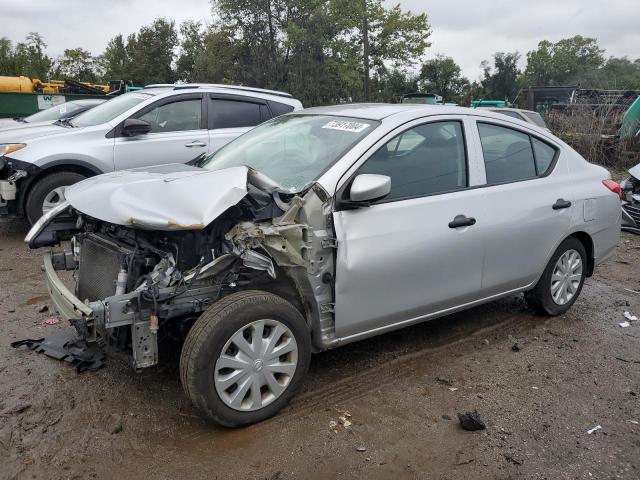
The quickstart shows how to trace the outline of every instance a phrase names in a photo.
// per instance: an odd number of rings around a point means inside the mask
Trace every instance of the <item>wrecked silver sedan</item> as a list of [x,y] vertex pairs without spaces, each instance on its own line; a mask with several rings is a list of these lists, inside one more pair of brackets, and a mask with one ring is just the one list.
[[[454,107],[403,105],[349,105],[317,108],[276,118],[250,131],[196,166],[172,165],[111,173],[86,180],[66,190],[67,202],[41,218],[25,238],[32,248],[58,245],[70,238],[69,248],[45,254],[45,274],[54,307],[87,339],[128,353],[135,368],[149,367],[158,363],[158,343],[168,336],[184,338],[180,364],[181,380],[187,395],[208,419],[231,427],[260,421],[281,410],[300,386],[313,353],[524,291],[528,303],[547,316],[564,313],[578,298],[585,278],[614,251],[620,232],[619,198],[606,170],[590,164],[546,130],[495,113]],[[58,277],[57,270],[74,270],[75,290],[69,289]]]

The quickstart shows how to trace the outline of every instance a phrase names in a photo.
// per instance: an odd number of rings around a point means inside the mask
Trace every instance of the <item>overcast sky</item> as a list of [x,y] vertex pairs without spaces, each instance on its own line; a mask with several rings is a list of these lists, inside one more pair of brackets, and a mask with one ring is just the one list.
[[[427,12],[433,29],[428,57],[440,53],[453,57],[461,66],[465,75],[472,80],[477,79],[481,72],[479,65],[483,59],[489,59],[494,52],[519,50],[524,55],[543,39],[554,41],[578,34],[597,38],[608,55],[640,58],[640,0],[484,0],[400,0],[402,7],[417,12]],[[198,19],[211,23],[209,0],[111,0],[107,1],[65,0],[55,3],[42,0],[0,0],[1,36],[6,36],[15,41],[21,41],[29,31],[37,31],[43,35],[48,45],[48,53],[54,57],[60,55],[65,48],[83,47],[96,55],[101,53],[109,39],[119,33],[128,35],[161,15],[176,20],[176,24],[186,19]],[[399,2],[387,0],[387,5]]]

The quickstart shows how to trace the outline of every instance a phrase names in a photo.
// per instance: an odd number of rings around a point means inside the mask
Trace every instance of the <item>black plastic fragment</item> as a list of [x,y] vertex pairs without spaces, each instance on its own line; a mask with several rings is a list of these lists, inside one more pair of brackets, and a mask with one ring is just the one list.
[[458,413],[458,417],[461,427],[465,430],[469,431],[484,430],[486,426],[477,411],[472,412],[467,412],[463,414]]
[[12,342],[11,347],[16,348],[24,346],[38,353],[42,353],[52,358],[64,361],[73,365],[78,373],[98,370],[104,366],[105,355],[96,344],[87,344],[87,342],[79,337],[73,328],[69,328],[54,333],[48,337],[43,339],[28,339]]

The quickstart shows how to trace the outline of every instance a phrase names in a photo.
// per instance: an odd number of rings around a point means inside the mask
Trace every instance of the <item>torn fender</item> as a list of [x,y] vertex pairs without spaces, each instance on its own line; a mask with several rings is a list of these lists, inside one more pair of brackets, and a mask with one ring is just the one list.
[[229,208],[235,205],[247,195],[248,168],[243,166],[214,171],[210,171],[182,164],[170,164],[144,169],[119,171],[93,177],[67,188],[65,195],[68,202],[77,210],[87,215],[110,223],[144,229],[163,230],[199,230],[204,228]]

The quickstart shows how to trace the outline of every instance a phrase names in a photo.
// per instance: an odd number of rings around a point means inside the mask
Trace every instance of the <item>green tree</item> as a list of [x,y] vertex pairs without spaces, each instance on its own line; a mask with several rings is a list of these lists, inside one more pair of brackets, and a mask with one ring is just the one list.
[[17,74],[16,69],[14,52],[12,43],[7,37],[2,37],[0,40],[0,75],[7,76],[13,76]]
[[352,45],[361,45],[362,99],[367,102],[371,97],[370,86],[371,70],[379,76],[383,76],[388,64],[397,69],[407,67],[416,63],[430,45],[428,41],[431,31],[426,14],[416,15],[409,11],[403,11],[399,4],[387,9],[381,0],[329,0],[333,4],[334,18],[342,18],[342,31],[339,36]]
[[175,50],[178,44],[178,37],[175,27],[175,22],[162,18],[158,18],[150,25],[141,27],[137,34],[132,34],[127,37],[126,48],[129,75],[135,84],[141,85],[155,83],[172,83],[175,79],[175,73],[172,66],[175,55]]
[[201,22],[197,21],[190,20],[183,22],[180,26],[180,52],[176,62],[176,75],[178,79],[186,81],[193,81],[192,76],[197,58],[204,48],[204,34]]
[[112,38],[109,42],[104,52],[100,58],[100,62],[104,71],[104,76],[106,80],[126,80],[130,79],[130,62],[123,36],[120,34]]
[[610,57],[606,62],[602,68],[599,75],[600,79],[599,84],[600,88],[619,89],[636,89],[640,90],[640,58],[633,61],[625,57],[620,58]]
[[584,84],[592,82],[598,77],[597,71],[604,65],[604,51],[600,48],[596,39],[578,35],[573,37],[561,40],[556,43],[544,40],[539,43],[537,49],[527,53],[527,64],[524,74],[525,84],[539,86],[553,85]]
[[14,51],[15,71],[15,75],[23,75],[32,78],[36,78],[46,80],[53,63],[51,59],[45,52],[47,46],[42,36],[36,32],[30,32],[26,37],[25,41],[17,44]]
[[72,79],[77,81],[92,82],[97,82],[99,75],[99,70],[98,62],[93,57],[90,52],[81,48],[65,49],[62,57],[57,60],[51,74],[53,78]]
[[481,65],[483,69],[483,78],[480,83],[482,87],[482,95],[484,98],[512,100],[516,97],[519,88],[518,83],[518,78],[520,74],[517,64],[520,58],[520,54],[516,52],[509,53],[499,52],[494,54],[492,67],[487,61],[483,61]]
[[441,95],[445,101],[451,101],[460,102],[465,92],[469,85],[469,81],[462,76],[461,69],[451,57],[446,57],[438,54],[435,58],[427,61],[422,66],[419,77],[423,85],[424,90]]
[[228,30],[220,30],[211,26],[204,35],[202,40],[203,46],[201,50],[196,53],[193,62],[193,68],[188,74],[188,80],[196,82],[223,83],[234,83],[239,76],[239,48],[232,35]]

